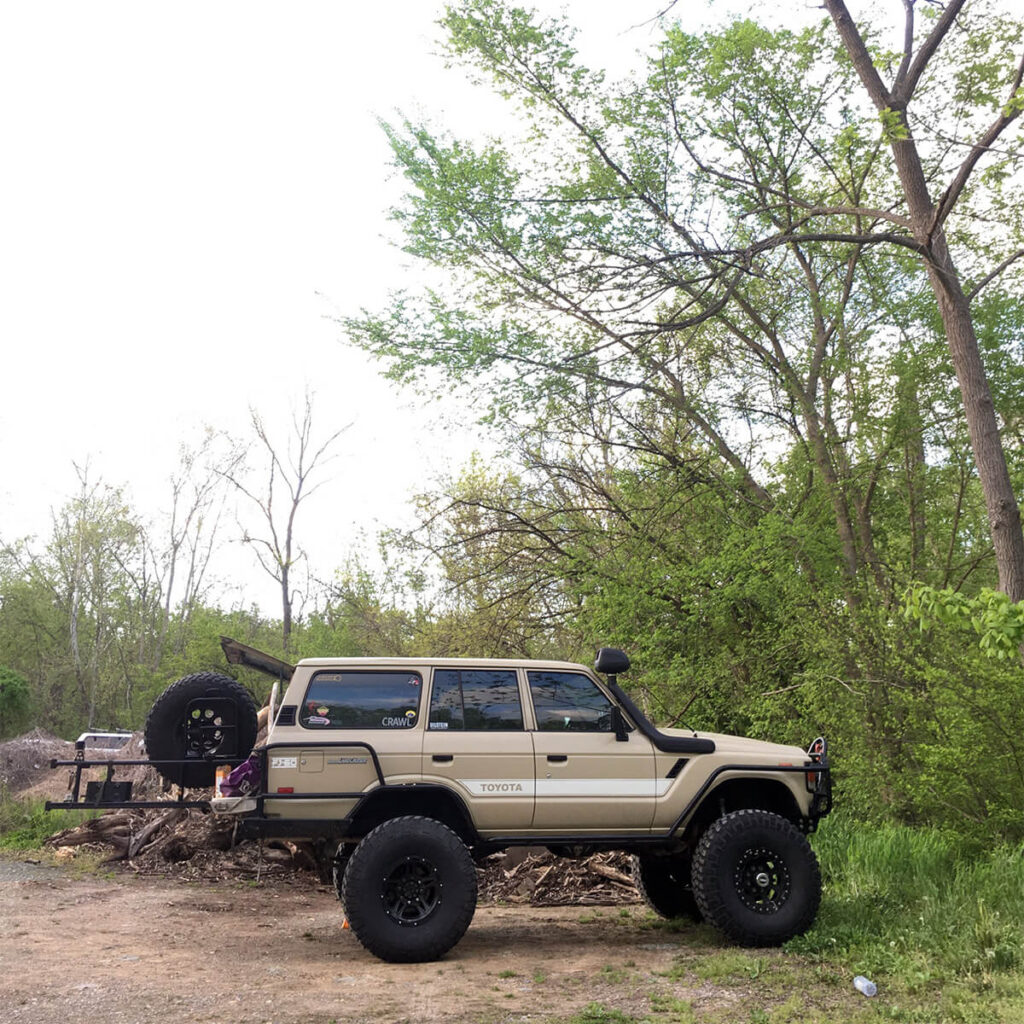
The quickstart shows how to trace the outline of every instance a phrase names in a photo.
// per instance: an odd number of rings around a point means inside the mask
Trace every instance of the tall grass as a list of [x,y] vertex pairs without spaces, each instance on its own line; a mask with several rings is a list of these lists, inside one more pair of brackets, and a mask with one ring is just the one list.
[[44,800],[24,801],[12,797],[4,788],[0,787],[0,849],[24,850],[40,848],[48,837],[57,832],[77,825],[88,818],[96,816],[98,811],[72,811],[58,810],[46,812]]
[[810,933],[791,942],[787,948],[810,956],[844,960],[853,973],[900,975],[908,984],[962,980],[989,983],[996,975],[1016,975],[1024,970],[1024,854],[1009,844],[983,848],[933,830],[891,825],[868,825],[839,818],[826,822],[814,844],[823,868],[825,892],[818,921]]

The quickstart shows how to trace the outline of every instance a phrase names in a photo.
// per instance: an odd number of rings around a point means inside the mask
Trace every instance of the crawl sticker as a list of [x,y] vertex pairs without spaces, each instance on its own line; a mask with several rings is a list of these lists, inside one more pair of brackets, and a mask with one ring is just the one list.
[[413,725],[416,715],[416,711],[407,711],[404,717],[390,716],[384,716],[381,720],[381,728],[407,728]]

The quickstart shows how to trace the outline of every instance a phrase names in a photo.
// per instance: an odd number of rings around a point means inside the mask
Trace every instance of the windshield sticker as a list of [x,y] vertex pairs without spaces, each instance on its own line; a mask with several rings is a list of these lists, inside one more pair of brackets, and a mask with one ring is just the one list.
[[408,681],[408,685],[415,686],[420,686],[420,678],[417,676],[412,676]]
[[328,716],[329,712],[329,708],[325,706],[321,706],[315,709],[318,716],[324,717]]
[[433,730],[447,730],[449,727],[449,722],[444,722],[439,721],[435,722],[431,722],[428,727]]
[[306,719],[306,725],[330,725],[330,719],[322,716],[311,716]]

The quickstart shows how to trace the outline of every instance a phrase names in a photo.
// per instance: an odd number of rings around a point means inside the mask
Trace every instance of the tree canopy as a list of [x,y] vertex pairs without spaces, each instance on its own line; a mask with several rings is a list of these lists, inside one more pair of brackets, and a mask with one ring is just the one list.
[[506,139],[464,139],[411,119],[384,125],[408,193],[392,214],[407,251],[436,269],[434,288],[396,294],[389,308],[346,321],[349,337],[382,361],[395,380],[436,387],[437,374],[489,401],[488,422],[509,439],[509,463],[469,470],[426,501],[419,543],[442,559],[455,594],[493,616],[528,605],[534,644],[542,622],[571,627],[582,643],[618,643],[637,655],[642,696],[662,719],[776,734],[827,728],[847,744],[860,793],[877,794],[897,772],[908,784],[889,800],[907,812],[988,818],[936,752],[956,744],[961,758],[987,727],[1016,750],[1013,669],[998,667],[960,637],[905,621],[900,601],[909,586],[971,595],[999,585],[1013,602],[1024,596],[1024,555],[1015,495],[1022,483],[1019,380],[1024,323],[1017,295],[1024,241],[1019,200],[1020,25],[983,2],[910,12],[892,47],[882,29],[854,25],[841,3],[826,4],[830,17],[800,30],[772,29],[747,18],[695,35],[670,22],[636,77],[617,83],[581,62],[570,26],[496,0],[467,0],[450,8],[443,22],[448,60],[510,101],[521,128]]

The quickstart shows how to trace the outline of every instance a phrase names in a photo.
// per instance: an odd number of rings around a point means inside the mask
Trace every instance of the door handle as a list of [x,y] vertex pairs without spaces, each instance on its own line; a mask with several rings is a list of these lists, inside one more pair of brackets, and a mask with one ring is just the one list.
[[553,754],[549,754],[547,757],[547,761],[553,763],[563,763],[568,761],[567,755],[562,754],[558,755]]
[[449,763],[453,761],[453,755],[449,754],[436,754],[432,756],[432,761],[436,763]]

